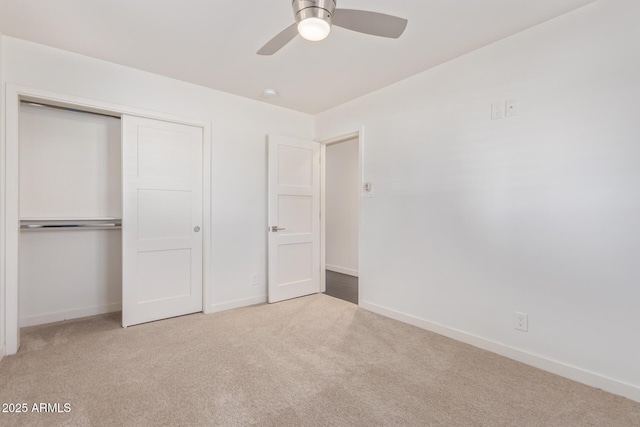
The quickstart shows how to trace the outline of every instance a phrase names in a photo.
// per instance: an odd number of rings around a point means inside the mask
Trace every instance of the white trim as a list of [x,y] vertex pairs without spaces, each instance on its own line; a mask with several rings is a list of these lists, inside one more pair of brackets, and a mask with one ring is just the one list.
[[587,385],[640,402],[640,386],[634,385],[599,374],[540,355],[522,350],[472,334],[437,323],[406,314],[365,301],[360,300],[360,307],[369,311],[412,325],[497,354]]
[[18,166],[18,136],[19,96],[17,91],[7,84],[5,90],[5,135],[4,146],[5,150],[4,167],[5,182],[4,187],[0,189],[4,196],[4,223],[0,225],[4,232],[2,244],[4,248],[5,268],[4,286],[5,292],[4,310],[5,318],[5,352],[10,355],[17,353],[20,343],[19,325],[18,274],[18,225],[19,221],[18,190],[18,179],[19,175]]
[[[321,218],[320,222],[321,228],[320,250],[321,288],[320,292],[326,292],[326,269],[331,269],[326,264],[326,159],[326,146],[348,141],[358,138],[359,171],[360,181],[360,197],[358,201],[358,261],[360,266],[362,262],[361,257],[361,245],[362,203],[362,199],[365,195],[363,190],[364,178],[364,125],[361,125],[359,130],[346,134],[321,141],[315,140],[321,144],[321,209]],[[358,285],[359,289],[358,296],[362,295],[362,290],[364,286],[363,282],[359,281]],[[355,276],[358,277],[359,272],[350,269],[351,272],[356,272]],[[343,273],[346,274],[355,275],[351,273]],[[337,271],[342,273],[344,271]]]
[[316,140],[320,145],[320,267],[320,286],[319,293],[323,293],[326,292],[326,231],[326,142]]
[[356,131],[351,133],[332,138],[325,140],[319,141],[315,140],[323,145],[331,145],[347,141],[358,138],[360,133],[359,131]]
[[3,185],[0,189],[0,242],[1,252],[4,256],[5,277],[0,277],[4,282],[5,298],[4,304],[5,320],[5,349],[7,354],[16,354],[19,348],[18,277],[18,176],[18,121],[20,100],[28,100],[93,112],[112,114],[117,116],[129,115],[200,127],[203,131],[203,249],[203,313],[209,313],[209,308],[213,302],[212,283],[212,261],[211,257],[212,225],[211,193],[212,185],[212,124],[208,122],[117,104],[7,83],[5,93],[5,136],[3,148],[5,157],[2,165],[4,170]]
[[213,162],[212,137],[212,125],[209,121],[203,128],[203,197],[202,201],[203,205],[203,224],[207,224],[203,231],[203,314],[208,314],[212,312],[208,309],[213,302],[212,261],[213,220],[212,216],[213,208],[212,203],[213,176],[212,172]]
[[3,37],[0,32],[0,348],[3,356],[5,351],[5,318],[4,314],[5,300],[5,260],[4,229],[3,227],[5,215],[4,208],[1,207],[5,205],[5,196],[4,192],[5,184],[5,173],[4,169],[5,159],[5,134],[6,130],[5,123],[5,93],[3,81],[3,66],[4,62]]
[[2,360],[5,355],[5,348],[4,344],[0,344],[0,361],[2,361]]
[[121,311],[122,307],[122,302],[116,303],[106,304],[79,309],[70,310],[39,315],[24,317],[20,318],[20,327],[36,326],[37,325],[73,319],[97,315]]
[[328,270],[343,274],[353,276],[358,278],[359,274],[358,270],[355,270],[339,266],[327,264],[325,264],[326,271],[327,270]]
[[161,120],[171,122],[205,128],[210,123],[175,115],[169,114],[133,107],[81,97],[55,92],[33,88],[25,86],[7,83],[6,88],[7,100],[14,99],[16,103],[20,100],[45,103],[50,105],[66,107],[91,112],[101,113],[118,117],[124,115],[131,115],[151,119]]
[[209,312],[212,313],[220,312],[237,308],[247,307],[248,306],[260,304],[267,303],[267,295],[261,295],[261,296],[245,298],[222,303],[212,304]]

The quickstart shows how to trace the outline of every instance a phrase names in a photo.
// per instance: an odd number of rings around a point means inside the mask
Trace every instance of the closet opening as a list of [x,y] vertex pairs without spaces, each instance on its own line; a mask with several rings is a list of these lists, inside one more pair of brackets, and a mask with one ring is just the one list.
[[5,171],[0,183],[4,203],[0,204],[0,262],[4,267],[0,288],[4,287],[4,316],[0,320],[0,340],[4,339],[4,353],[11,356],[19,351],[21,327],[110,313],[114,322],[126,327],[198,312],[211,313],[211,165],[212,161],[211,124],[203,121],[122,105],[14,85],[6,84],[6,135],[3,156]]
[[19,328],[113,312],[122,311],[122,244],[121,227],[122,213],[121,122],[120,117],[25,101],[21,101],[19,109],[19,207],[20,228],[18,252]]

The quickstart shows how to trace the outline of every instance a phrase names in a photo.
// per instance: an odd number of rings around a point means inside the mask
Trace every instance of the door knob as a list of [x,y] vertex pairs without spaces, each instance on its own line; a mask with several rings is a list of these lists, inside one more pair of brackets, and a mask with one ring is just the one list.
[[194,229],[195,232],[199,232],[200,231],[200,227],[199,226],[195,226]]
[[283,228],[276,226],[271,226],[270,231],[273,232],[281,231],[286,229],[287,228]]

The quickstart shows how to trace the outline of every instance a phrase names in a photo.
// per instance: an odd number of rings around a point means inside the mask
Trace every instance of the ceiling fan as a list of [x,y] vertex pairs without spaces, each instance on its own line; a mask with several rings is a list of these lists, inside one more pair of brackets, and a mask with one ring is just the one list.
[[406,19],[375,12],[347,9],[336,9],[336,0],[293,0],[292,5],[296,22],[285,29],[273,38],[258,51],[258,55],[272,55],[283,47],[299,34],[305,39],[313,41],[320,41],[327,37],[331,30],[331,26],[334,25],[354,31],[377,36],[391,38],[398,38],[404,31],[408,23]]

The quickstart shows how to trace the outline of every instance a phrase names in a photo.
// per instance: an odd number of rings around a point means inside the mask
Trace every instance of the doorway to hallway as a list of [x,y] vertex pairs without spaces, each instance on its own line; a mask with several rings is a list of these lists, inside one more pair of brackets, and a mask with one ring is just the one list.
[[359,268],[359,224],[360,180],[360,154],[359,139],[357,137],[326,145],[325,158],[325,248],[326,294],[338,298],[357,304],[359,292],[358,286]]

